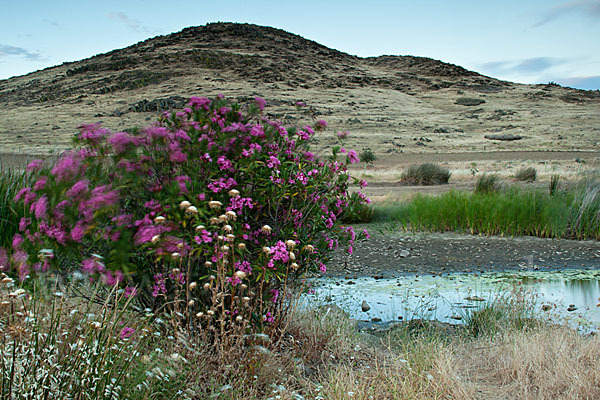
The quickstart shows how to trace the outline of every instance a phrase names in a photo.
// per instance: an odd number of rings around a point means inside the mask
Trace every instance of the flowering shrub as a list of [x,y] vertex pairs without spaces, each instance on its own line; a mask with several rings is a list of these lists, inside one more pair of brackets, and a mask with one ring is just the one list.
[[98,124],[84,125],[75,139],[76,147],[65,154],[50,168],[43,168],[40,162],[32,162],[27,169],[35,174],[34,185],[21,189],[15,199],[28,207],[29,215],[21,220],[10,250],[0,248],[0,268],[14,270],[20,279],[53,268],[66,274],[78,270],[109,285],[122,285],[145,305],[156,309],[167,304],[194,325],[211,318],[226,318],[229,324],[252,324],[275,323],[280,314],[289,281],[309,271],[324,270],[329,252],[343,245],[351,253],[353,243],[364,235],[338,223],[344,212],[367,200],[362,194],[349,196],[347,164],[359,161],[356,152],[336,146],[328,160],[319,160],[308,149],[315,131],[326,129],[326,121],[320,121],[300,129],[290,128],[261,116],[266,102],[258,97],[245,110],[221,97],[214,99],[192,97],[184,111],[163,114],[156,123],[144,129],[113,133]]

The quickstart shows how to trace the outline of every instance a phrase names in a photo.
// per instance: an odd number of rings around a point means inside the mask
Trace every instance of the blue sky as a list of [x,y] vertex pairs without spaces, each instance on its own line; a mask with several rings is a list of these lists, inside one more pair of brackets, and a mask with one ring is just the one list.
[[336,49],[359,56],[375,56],[385,54],[425,56],[456,64],[493,77],[524,83],[545,83],[552,81],[569,86],[586,89],[600,89],[600,0],[395,0],[353,0],[241,1],[235,0],[215,1],[93,0],[0,0],[0,79],[23,74],[67,61],[74,61],[130,45],[154,36],[178,31],[186,27],[220,21],[252,23],[280,28]]

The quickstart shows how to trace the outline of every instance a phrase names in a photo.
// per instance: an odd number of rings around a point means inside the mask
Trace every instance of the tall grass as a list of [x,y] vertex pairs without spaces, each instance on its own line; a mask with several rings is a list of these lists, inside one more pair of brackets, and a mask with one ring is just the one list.
[[391,205],[377,205],[374,214],[374,221],[395,221],[408,230],[467,232],[473,234],[521,236],[534,236],[552,238],[600,239],[600,183],[590,183],[570,192],[555,193],[553,196],[542,190],[527,190],[514,187],[497,192],[472,193],[457,191],[452,191],[436,197],[417,195],[410,202]]
[[28,185],[30,179],[28,174],[24,172],[12,170],[0,171],[0,247],[7,247],[12,239],[13,235],[18,232],[18,227],[20,219],[25,215],[25,207],[21,204],[16,204],[14,198],[20,189]]

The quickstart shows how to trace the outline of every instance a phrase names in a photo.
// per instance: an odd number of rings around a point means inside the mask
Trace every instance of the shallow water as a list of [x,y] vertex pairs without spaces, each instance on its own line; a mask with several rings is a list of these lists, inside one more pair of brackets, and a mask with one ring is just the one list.
[[[384,322],[418,318],[435,319],[443,322],[460,323],[471,311],[485,306],[488,302],[499,301],[510,292],[525,295],[535,314],[589,328],[596,326],[600,323],[600,270],[564,270],[562,271],[522,271],[494,272],[478,274],[466,274],[458,273],[439,276],[406,275],[391,279],[376,279],[367,277],[351,280],[336,278],[318,278],[311,281],[312,287],[311,294],[306,295],[307,301],[312,304],[334,303],[354,318],[360,320],[380,319]],[[369,312],[363,312],[361,307],[364,300],[370,308]],[[551,306],[550,310],[542,311],[542,305]],[[574,305],[575,310],[567,311],[570,305]]]

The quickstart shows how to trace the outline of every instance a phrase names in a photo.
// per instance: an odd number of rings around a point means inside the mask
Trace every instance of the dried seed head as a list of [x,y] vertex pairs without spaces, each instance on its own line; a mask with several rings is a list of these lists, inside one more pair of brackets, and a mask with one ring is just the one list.
[[223,204],[219,201],[213,200],[208,202],[209,207],[213,209],[217,209],[221,207],[222,205]]
[[4,277],[1,281],[0,279],[0,283],[7,285],[14,282],[14,280],[12,278],[8,277]]
[[244,303],[248,303],[250,300],[250,298],[246,296],[242,298],[242,300]]
[[294,253],[295,252],[291,252],[289,253],[289,257],[293,262],[296,258],[296,257]]
[[215,217],[211,217],[209,221],[210,224],[213,225],[218,225],[221,221],[220,222],[219,218]]
[[20,297],[26,294],[26,291],[23,289],[18,289],[14,291],[9,293],[9,297],[11,298],[15,298]]
[[231,211],[227,211],[225,214],[229,219],[235,221],[237,218],[237,213],[236,215],[235,211],[229,210]]
[[221,245],[221,250],[224,252],[228,252],[229,250],[229,246],[227,245],[223,245],[222,247]]
[[173,268],[171,271],[172,274],[175,275],[179,274],[180,273],[180,269],[178,268]]
[[209,288],[211,287],[210,282],[209,284],[208,282],[204,284],[203,287],[205,290],[211,289]]
[[242,284],[241,287],[242,290],[245,290],[249,287],[245,284]]
[[197,208],[194,206],[189,206],[186,210],[185,212],[191,214],[197,214],[198,212]]
[[218,218],[220,222],[225,223],[230,219],[226,216],[228,215],[223,214],[218,217]]
[[305,246],[305,249],[310,252],[313,252],[314,250],[314,246],[309,244]]
[[238,249],[242,250],[246,249],[246,244],[244,243],[238,243]]
[[179,208],[183,210],[184,209],[186,209],[192,205],[189,201],[184,201],[186,200],[182,201],[179,205]]
[[160,224],[165,222],[166,220],[167,219],[163,216],[158,216],[154,218],[154,223],[156,224]]
[[240,192],[239,191],[235,189],[230,189],[228,193],[230,197],[236,197],[240,195]]
[[89,324],[93,327],[91,328],[97,329],[101,329],[102,327],[102,326],[101,322],[98,321],[94,321]]
[[171,257],[174,259],[179,259],[181,256],[181,254],[177,252],[173,252],[175,253],[171,253]]
[[298,264],[294,262],[294,263],[291,264],[291,266],[293,270],[297,270],[299,267],[299,265]]
[[209,310],[206,312],[209,316],[212,316],[216,313],[212,310]]
[[205,230],[205,226],[203,225],[197,225],[195,228],[196,231]]
[[233,241],[235,239],[235,235],[231,234],[227,234],[226,237],[229,241]]
[[154,245],[155,244],[160,240],[161,236],[160,235],[156,235],[152,237],[151,241]]
[[242,317],[238,315],[236,318],[236,322],[240,323],[243,322],[243,317]]
[[204,263],[205,267],[209,268],[212,267],[213,263],[211,261],[207,261]]
[[266,246],[265,245],[262,249],[263,252],[268,255],[269,253],[270,255],[271,251],[270,247]]
[[232,228],[229,224],[227,224],[223,226],[223,230],[227,233],[231,233],[233,229]]
[[202,312],[198,312],[196,315],[196,317],[200,318],[204,316],[204,313]]
[[197,286],[197,282],[191,282],[189,285],[189,289],[192,290],[194,290]]
[[286,245],[288,249],[294,249],[295,245],[296,247],[296,243],[295,241],[290,239],[286,241]]
[[264,225],[261,229],[261,230],[263,233],[267,233],[268,234],[272,232],[272,228],[268,225]]
[[216,279],[214,275],[210,275],[209,279],[211,280],[209,281],[214,281]]
[[191,300],[188,302],[188,306],[191,307],[195,304],[195,300]]
[[178,250],[179,249],[183,249],[184,245],[184,244],[183,242],[179,242],[177,245]]

